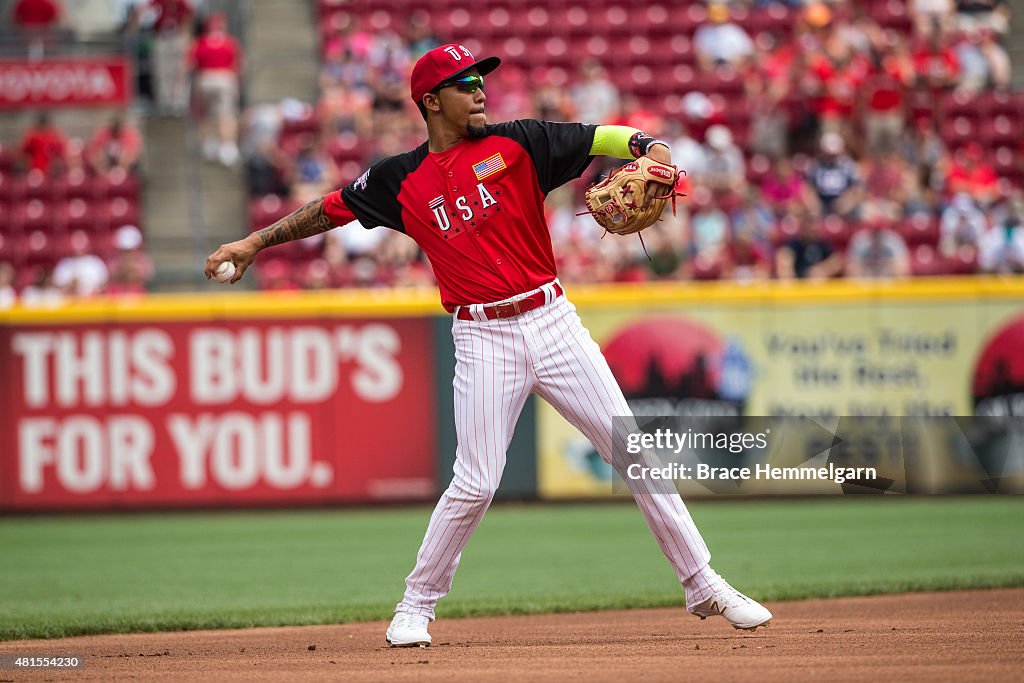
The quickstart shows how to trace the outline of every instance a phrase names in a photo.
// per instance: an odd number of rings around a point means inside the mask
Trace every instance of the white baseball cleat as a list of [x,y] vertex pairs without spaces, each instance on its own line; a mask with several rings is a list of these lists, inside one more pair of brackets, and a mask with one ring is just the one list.
[[411,647],[416,646],[427,647],[433,642],[427,628],[430,619],[425,616],[398,612],[394,617],[386,633],[386,639],[388,644],[393,647]]
[[722,615],[734,628],[753,631],[762,626],[768,626],[772,618],[772,614],[764,606],[744,595],[729,585],[727,583],[711,597],[690,610],[694,615],[704,619],[710,616]]

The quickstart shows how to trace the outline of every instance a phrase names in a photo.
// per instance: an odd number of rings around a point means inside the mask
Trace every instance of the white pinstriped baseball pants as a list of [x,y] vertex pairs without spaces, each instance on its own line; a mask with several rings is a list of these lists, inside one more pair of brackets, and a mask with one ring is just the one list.
[[[604,461],[611,462],[613,438],[613,417],[631,415],[630,409],[598,345],[583,326],[574,306],[563,296],[555,298],[550,285],[545,285],[548,304],[513,318],[485,320],[476,306],[471,308],[475,321],[453,320],[456,361],[454,384],[455,419],[458,444],[453,478],[433,512],[412,573],[406,579],[406,591],[395,611],[424,615],[433,620],[436,602],[448,593],[464,547],[484,515],[498,487],[517,420],[530,393],[537,393],[591,441]],[[709,568],[710,553],[679,495],[633,492],[645,520],[685,589],[687,606],[694,606],[710,597],[721,585],[721,578]]]

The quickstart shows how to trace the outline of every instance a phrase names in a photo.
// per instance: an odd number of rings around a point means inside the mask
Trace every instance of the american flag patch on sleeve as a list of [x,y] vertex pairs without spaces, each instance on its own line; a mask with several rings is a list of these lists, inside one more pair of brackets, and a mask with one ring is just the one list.
[[498,153],[474,165],[473,168],[477,180],[482,180],[494,174],[507,168],[501,153]]

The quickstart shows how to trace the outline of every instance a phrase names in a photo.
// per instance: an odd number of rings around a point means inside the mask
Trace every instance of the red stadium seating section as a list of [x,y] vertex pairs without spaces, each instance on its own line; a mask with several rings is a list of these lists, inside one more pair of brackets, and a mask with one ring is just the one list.
[[35,266],[51,267],[69,253],[69,237],[73,231],[83,230],[90,238],[91,251],[107,259],[116,251],[112,241],[114,231],[123,225],[132,224],[142,228],[139,180],[130,174],[113,174],[101,177],[77,169],[53,178],[35,170],[23,175],[15,174],[11,168],[0,166],[0,261],[10,262],[19,272],[18,280],[23,283]]

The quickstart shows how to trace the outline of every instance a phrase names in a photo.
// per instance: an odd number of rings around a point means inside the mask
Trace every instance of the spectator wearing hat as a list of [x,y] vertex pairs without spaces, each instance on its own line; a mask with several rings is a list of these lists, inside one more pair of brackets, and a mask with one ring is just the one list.
[[194,42],[190,54],[190,61],[194,76],[194,85],[201,107],[200,133],[202,140],[203,153],[207,160],[217,160],[225,166],[233,166],[238,160],[239,75],[242,68],[243,57],[241,48],[235,39],[227,33],[227,24],[225,16],[219,13],[208,16],[203,34]]
[[740,67],[754,54],[754,44],[750,37],[742,27],[730,21],[729,9],[725,4],[717,2],[708,6],[707,14],[709,22],[699,27],[694,35],[694,48],[698,63],[704,70],[711,70],[718,66]]
[[956,0],[957,26],[963,30],[992,30],[1004,35],[1009,30],[1009,10],[1004,0]]
[[105,292],[112,295],[137,295],[146,293],[147,285],[154,275],[154,266],[152,260],[143,248],[143,236],[138,227],[129,224],[120,227],[115,233],[113,242],[117,251],[110,261],[110,276]]
[[71,254],[58,261],[53,273],[53,284],[61,290],[65,295],[75,297],[90,297],[102,293],[107,284],[109,277],[108,269],[102,258],[90,252],[90,241],[86,232],[77,229],[70,237]]

